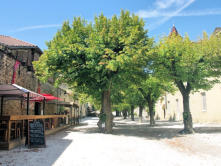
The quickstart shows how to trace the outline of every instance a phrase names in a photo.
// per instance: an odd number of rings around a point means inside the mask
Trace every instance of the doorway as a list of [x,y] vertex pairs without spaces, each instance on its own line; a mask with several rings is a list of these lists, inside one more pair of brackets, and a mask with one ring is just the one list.
[[35,108],[34,109],[35,115],[41,115],[41,104],[39,102],[35,102]]

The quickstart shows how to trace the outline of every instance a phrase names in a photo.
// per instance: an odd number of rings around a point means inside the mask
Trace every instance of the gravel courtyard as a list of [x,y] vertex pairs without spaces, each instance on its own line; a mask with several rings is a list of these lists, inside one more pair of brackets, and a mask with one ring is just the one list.
[[184,166],[188,165],[199,166],[221,166],[221,125],[209,124],[194,124],[196,134],[188,135],[179,135],[178,133],[184,126],[179,122],[156,121],[157,125],[154,127],[149,127],[147,121],[140,124],[138,121],[133,122],[129,120],[124,120],[120,118],[115,119],[114,133],[111,135],[99,133],[96,124],[98,120],[97,118],[85,118],[82,122],[80,126],[68,129],[53,135],[46,137],[46,148],[29,149],[24,146],[16,148],[10,151],[0,151],[0,166]]

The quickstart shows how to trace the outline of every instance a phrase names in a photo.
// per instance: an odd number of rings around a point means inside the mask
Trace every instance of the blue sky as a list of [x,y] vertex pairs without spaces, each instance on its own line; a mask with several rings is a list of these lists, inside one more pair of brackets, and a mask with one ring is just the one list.
[[221,0],[135,0],[92,0],[39,0],[35,1],[27,0],[14,0],[1,2],[0,27],[0,34],[10,36],[38,45],[42,50],[47,48],[44,42],[51,40],[64,21],[67,20],[72,21],[74,16],[79,16],[83,17],[87,20],[92,21],[94,17],[102,12],[107,16],[110,17],[115,14],[119,15],[121,9],[129,10],[131,13],[135,13],[144,19],[146,23],[145,28],[149,30],[148,35],[157,39],[163,35],[167,35],[174,24],[181,35],[188,34],[192,40],[197,40],[204,30],[210,35],[216,27],[221,27],[221,4]]

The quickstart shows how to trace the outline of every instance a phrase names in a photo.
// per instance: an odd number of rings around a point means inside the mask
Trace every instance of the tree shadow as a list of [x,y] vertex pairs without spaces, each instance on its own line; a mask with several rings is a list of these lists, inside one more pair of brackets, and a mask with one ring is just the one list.
[[68,139],[64,138],[68,135],[68,129],[67,129],[48,136],[46,136],[46,148],[32,148],[30,149],[23,145],[13,149],[9,151],[0,151],[0,165],[8,165],[12,166],[23,165],[28,165],[35,166],[40,165],[40,163],[45,166],[50,166],[54,164],[55,162],[61,155],[71,143],[73,140]]
[[205,127],[195,127],[194,130],[196,133],[203,134],[211,134],[220,133],[221,135],[221,126],[219,127],[213,127],[215,126],[211,127],[213,126],[208,127],[204,126]]
[[[115,121],[115,125],[113,129],[113,133],[112,134],[116,136],[123,136],[134,137],[143,138],[148,140],[152,140],[171,139],[177,137],[181,137],[186,136],[183,134],[178,133],[183,129],[183,125],[182,122],[174,122],[162,121],[158,121],[154,127],[150,127],[148,123],[141,123],[141,124],[134,122],[130,122],[129,124],[125,122],[119,121]],[[210,127],[205,126],[201,127],[195,127],[194,129],[196,133],[203,134],[221,133],[221,127],[216,127],[212,126]],[[96,127],[87,127],[80,130],[78,131],[90,134],[99,133],[100,133],[99,129]]]
[[157,124],[153,127],[151,127],[147,124],[132,125],[116,124],[116,126],[113,133],[115,135],[120,135],[136,137],[144,138],[150,140],[155,140],[166,139],[164,138],[170,139],[174,137],[178,137],[183,136],[178,132],[182,129],[181,128],[171,127],[170,126],[176,125],[178,124],[168,125],[170,124],[165,124],[165,126],[162,124]]

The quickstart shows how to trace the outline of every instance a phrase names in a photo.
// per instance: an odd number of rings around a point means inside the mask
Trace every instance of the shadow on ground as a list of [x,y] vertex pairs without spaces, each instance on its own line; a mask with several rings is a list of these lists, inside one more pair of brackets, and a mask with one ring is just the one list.
[[0,165],[6,165],[15,166],[19,165],[30,166],[35,166],[40,165],[39,162],[42,162],[42,165],[46,166],[50,166],[54,164],[55,162],[61,155],[71,143],[74,140],[64,139],[68,134],[66,131],[61,131],[57,133],[47,136],[46,137],[46,148],[32,148],[30,149],[25,146],[24,145],[16,148],[9,151],[0,151]]
[[[115,126],[113,129],[113,135],[120,136],[127,136],[143,138],[150,140],[171,139],[175,137],[181,137],[185,136],[179,133],[183,128],[183,126],[182,122],[176,122],[160,121],[155,123],[157,124],[153,127],[149,127],[148,123],[141,124],[134,122],[129,122],[129,123],[123,120],[122,121],[118,120],[116,121],[115,122]],[[221,127],[209,127],[205,126],[207,127],[196,127],[194,128],[196,133],[203,134],[221,133]],[[80,132],[83,132],[89,134],[100,133],[97,127],[85,127],[83,128],[76,129]]]
[[221,133],[221,127],[195,127],[194,129],[196,133],[204,134],[208,134]]

